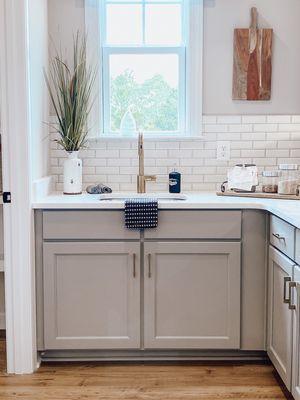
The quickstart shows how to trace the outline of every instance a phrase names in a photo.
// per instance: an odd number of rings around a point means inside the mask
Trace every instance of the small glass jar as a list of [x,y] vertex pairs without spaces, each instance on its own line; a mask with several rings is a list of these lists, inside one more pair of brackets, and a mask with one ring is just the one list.
[[278,185],[279,171],[263,171],[262,174],[263,179],[262,182],[262,192],[265,193],[277,193],[278,191]]
[[298,191],[299,183],[299,178],[298,165],[296,164],[281,164],[280,166],[279,164],[280,176],[278,182],[278,193],[284,195],[297,195]]

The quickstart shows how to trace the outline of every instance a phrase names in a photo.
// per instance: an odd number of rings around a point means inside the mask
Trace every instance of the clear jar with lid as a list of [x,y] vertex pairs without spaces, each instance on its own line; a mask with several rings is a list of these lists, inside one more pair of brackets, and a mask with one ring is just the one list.
[[280,164],[279,167],[280,172],[280,176],[278,182],[278,192],[279,194],[288,195],[295,195],[298,193],[299,181],[299,176],[298,165],[296,164]]
[[262,180],[262,192],[267,193],[277,193],[278,191],[278,185],[279,171],[263,171],[262,174],[263,179]]

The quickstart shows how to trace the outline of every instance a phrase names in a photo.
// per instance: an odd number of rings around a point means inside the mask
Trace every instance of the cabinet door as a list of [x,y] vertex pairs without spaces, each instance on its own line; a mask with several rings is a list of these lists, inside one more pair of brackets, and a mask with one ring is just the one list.
[[103,349],[126,348],[139,348],[140,344],[140,270],[139,243],[107,243],[69,242],[53,243],[46,242],[44,246],[44,323],[45,349]]
[[293,311],[293,374],[292,389],[292,393],[295,399],[296,400],[300,400],[300,267],[296,265],[294,273],[294,279],[295,285],[294,283],[293,297],[292,301],[295,308]]
[[293,273],[294,263],[271,246],[269,247],[269,256],[268,309],[268,338],[267,351],[270,358],[285,384],[290,391],[291,388],[292,346],[292,313],[289,307],[288,283],[293,279]]
[[239,349],[240,343],[240,243],[208,242],[204,243],[180,242],[173,243],[163,242],[151,243],[145,243],[144,277],[145,337],[145,348],[160,348]]

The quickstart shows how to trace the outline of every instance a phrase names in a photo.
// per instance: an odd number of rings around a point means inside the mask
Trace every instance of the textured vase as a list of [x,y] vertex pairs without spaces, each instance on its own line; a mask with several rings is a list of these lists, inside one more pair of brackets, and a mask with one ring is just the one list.
[[78,150],[73,152],[68,152],[68,159],[64,163],[64,194],[74,195],[82,193],[82,160],[78,158]]

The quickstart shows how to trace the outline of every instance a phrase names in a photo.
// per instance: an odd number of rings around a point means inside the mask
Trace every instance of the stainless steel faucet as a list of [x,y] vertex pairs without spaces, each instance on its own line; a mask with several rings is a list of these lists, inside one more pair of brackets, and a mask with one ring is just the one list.
[[146,182],[149,181],[156,181],[156,176],[152,175],[144,175],[144,141],[143,134],[140,132],[138,136],[138,146],[139,166],[139,173],[137,177],[137,192],[140,193],[146,193]]

